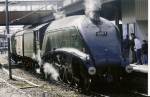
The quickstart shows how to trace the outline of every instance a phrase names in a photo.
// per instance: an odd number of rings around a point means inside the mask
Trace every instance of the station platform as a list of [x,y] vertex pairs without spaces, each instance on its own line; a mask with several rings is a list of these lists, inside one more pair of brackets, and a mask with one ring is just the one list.
[[126,67],[126,71],[129,73],[134,72],[132,71],[137,72],[144,73],[148,73],[148,64],[141,65],[139,64],[130,64]]

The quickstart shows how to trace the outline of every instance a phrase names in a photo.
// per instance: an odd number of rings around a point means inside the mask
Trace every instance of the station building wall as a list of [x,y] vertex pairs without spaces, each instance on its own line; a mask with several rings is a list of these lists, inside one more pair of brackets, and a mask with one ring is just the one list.
[[141,39],[139,40],[148,40],[148,0],[123,0],[121,1],[122,9],[122,18],[123,34],[123,38],[125,38],[126,34],[135,33],[135,35],[139,38]]

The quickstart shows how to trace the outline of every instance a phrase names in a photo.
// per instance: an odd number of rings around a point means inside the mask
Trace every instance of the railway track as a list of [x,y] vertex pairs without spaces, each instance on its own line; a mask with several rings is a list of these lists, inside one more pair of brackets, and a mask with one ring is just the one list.
[[[49,84],[55,84],[53,85],[64,87],[68,89],[76,92],[79,93],[81,92],[80,89],[77,88],[77,86],[70,86],[69,84],[65,83],[62,81],[54,81]],[[107,97],[103,95],[95,92],[89,92],[91,93],[87,95],[83,95],[80,97],[92,97],[90,96],[95,97]],[[10,86],[16,89],[24,90],[27,89],[32,88],[30,87],[23,87],[17,88],[15,85],[8,83]],[[14,75],[12,76],[20,80],[21,78],[23,81],[27,81],[27,79],[25,79],[19,76],[14,76]],[[31,82],[33,86],[33,83],[35,85],[36,84],[41,84],[41,81],[37,82],[38,81],[32,80],[34,82]],[[8,70],[4,68],[3,67],[3,72],[4,70],[6,74],[8,74]],[[47,91],[45,91],[41,94],[44,95],[48,95]],[[21,71],[23,72],[21,73],[25,73],[29,74],[29,73],[25,71],[25,72],[22,70],[18,70]],[[6,80],[2,79],[3,81],[8,82]],[[31,87],[33,88],[37,88],[38,87]],[[34,80],[34,77],[37,77],[35,76],[33,76],[33,78]],[[28,81],[32,79],[30,79],[29,77]],[[47,85],[45,83],[42,85]],[[24,93],[26,92],[21,91]],[[39,78],[38,80],[40,80]],[[41,85],[37,85],[39,86]]]
[[[74,91],[78,94],[81,94],[82,95],[81,97],[121,97],[119,96],[124,97],[146,97],[147,95],[139,93],[135,91],[131,91],[125,90],[126,91],[116,92],[116,90],[113,94],[113,92],[110,93],[109,91],[108,93],[109,89],[107,90],[106,88],[106,91],[100,91],[104,89],[100,89],[100,90],[98,89],[89,91],[85,96],[83,93],[83,96],[80,89],[79,89],[77,85],[72,86],[69,84],[62,81],[51,81],[49,84],[48,81],[43,81],[40,77],[39,79],[39,75],[36,74],[36,75],[32,73],[30,73],[21,69],[13,69],[13,73],[15,76],[15,78],[25,79],[26,82],[30,82],[31,85],[31,82],[33,86],[37,85],[37,87],[25,87],[20,89],[26,90],[24,89],[35,88],[39,88],[44,90],[45,91],[46,91],[45,93],[48,95],[48,89],[51,89],[44,86],[47,86],[48,84],[55,85],[57,88],[57,86],[62,88],[66,88],[64,89]],[[5,69],[4,71],[8,73],[7,69],[5,68],[4,68]],[[18,74],[22,74],[22,76],[20,75]],[[42,93],[42,94],[44,93],[43,91]],[[67,96],[70,97],[72,96]]]
[[[32,74],[30,73],[20,69],[14,69],[12,70],[13,72],[13,76],[16,76],[18,80],[19,79],[26,79],[22,81],[28,82],[27,81],[27,80],[32,83],[31,85],[35,84],[39,86],[38,87],[32,86],[33,87],[26,86],[28,87],[24,87],[25,84],[20,85],[22,86],[19,85],[19,88],[17,88],[34,96],[30,96],[32,97],[89,97],[83,94],[81,94],[76,91],[75,91],[70,87],[65,84],[61,84],[60,82],[51,82],[45,81],[42,79],[38,77],[36,76],[38,75]],[[9,83],[13,86],[18,87],[18,83],[15,83],[19,81],[9,81]],[[5,71],[5,76],[4,74],[2,74],[6,77],[6,76],[6,74],[8,78],[8,74],[6,73],[6,69]],[[4,78],[4,80],[8,81],[7,80],[7,78]],[[47,96],[42,96],[45,95]]]

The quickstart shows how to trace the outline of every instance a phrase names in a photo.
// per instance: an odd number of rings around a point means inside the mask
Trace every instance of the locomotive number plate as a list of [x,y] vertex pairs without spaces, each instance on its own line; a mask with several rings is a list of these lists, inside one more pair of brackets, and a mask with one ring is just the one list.
[[96,32],[96,36],[107,36],[107,32],[103,31],[99,31],[101,32]]

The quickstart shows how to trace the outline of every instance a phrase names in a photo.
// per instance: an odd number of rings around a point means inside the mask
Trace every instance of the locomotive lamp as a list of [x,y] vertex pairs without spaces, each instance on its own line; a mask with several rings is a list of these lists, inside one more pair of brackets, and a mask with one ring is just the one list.
[[96,68],[94,67],[90,67],[88,68],[88,72],[91,76],[92,75],[96,74]]

